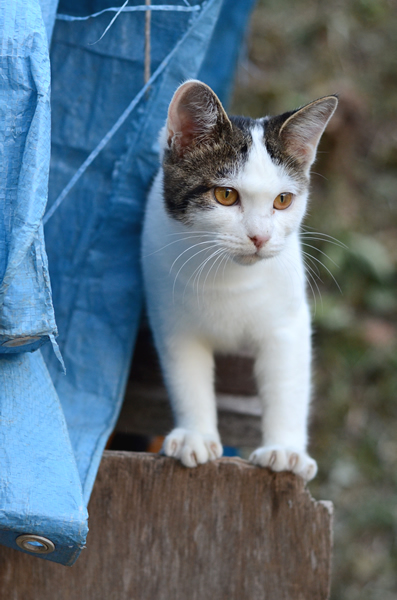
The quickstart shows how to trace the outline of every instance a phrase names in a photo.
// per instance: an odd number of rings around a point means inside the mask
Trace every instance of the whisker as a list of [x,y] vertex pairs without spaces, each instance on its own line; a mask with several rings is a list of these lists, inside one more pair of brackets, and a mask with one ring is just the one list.
[[225,275],[225,269],[228,262],[229,261],[232,259],[232,254],[229,252],[227,252],[226,257],[226,261],[224,263],[222,273],[222,277],[224,283]]
[[299,278],[298,270],[297,272],[295,265],[291,265],[282,255],[277,255],[274,257],[279,264],[284,268],[288,275],[293,286],[294,286],[294,282],[291,276],[291,274],[288,268],[287,267],[293,266],[295,271]]
[[[227,249],[224,249],[224,253],[221,255],[221,259],[219,263],[218,264],[214,277],[214,281],[216,281],[218,275],[219,269],[223,262],[226,256],[227,259],[229,253]],[[227,260],[226,261],[227,263]]]
[[216,241],[212,240],[207,240],[209,241],[200,242],[191,246],[190,246],[179,254],[178,256],[171,265],[169,273],[171,273],[173,268],[175,264],[179,259],[182,256],[187,252],[200,245],[214,243],[212,244],[216,245]]
[[[305,231],[302,233],[310,233],[318,235],[321,235],[332,239],[341,243],[344,243],[332,236],[323,232],[316,231],[315,228],[310,226],[306,224],[302,224],[301,227],[304,230],[311,230],[306,232]],[[346,248],[348,249],[347,245]]]
[[312,265],[312,269],[315,276],[323,283],[323,282],[321,279],[320,272],[318,266],[311,255],[307,253],[306,254],[306,259],[310,261]]
[[[175,288],[177,279],[179,275],[182,270],[186,265],[189,262],[196,256],[202,252],[204,252],[210,250],[210,248],[205,248],[200,250],[186,260],[179,269],[175,277],[173,287],[173,298],[175,302]],[[217,246],[213,243],[213,247]],[[171,268],[170,272],[171,274],[172,266]]]
[[194,230],[190,231],[186,231],[170,233],[167,234],[168,236],[185,235],[189,233],[193,235],[199,234],[202,235],[213,236],[214,234],[207,231],[201,231]]
[[197,274],[196,275],[193,281],[193,288],[197,283],[197,293],[198,291],[198,282],[202,272],[208,262],[216,255],[222,250],[218,249],[213,252],[212,253],[209,257],[205,258],[195,270],[193,274]]
[[323,255],[327,258],[338,268],[340,268],[338,264],[332,259],[330,258],[328,254],[316,247],[312,245],[305,243],[302,242],[302,245],[309,247],[316,250],[318,252]]
[[341,241],[334,237],[330,235],[321,232],[311,231],[309,232],[300,232],[300,236],[304,236],[311,239],[318,239],[319,241],[323,241],[331,243],[333,243],[342,247],[347,250],[349,249],[348,246]]
[[[205,263],[206,258],[203,258],[205,259],[201,262],[200,263],[191,274],[185,285],[183,296],[183,301],[184,301],[186,293],[187,288],[190,282],[195,275],[201,267],[203,263],[204,261]],[[213,248],[208,248],[205,250],[209,251]],[[193,284],[193,289],[194,287],[194,282]]]
[[310,175],[316,175],[322,178],[327,181],[329,180],[323,175],[319,173],[312,171],[311,170]]
[[[312,295],[314,303],[314,315],[316,315],[317,305],[317,303],[315,293],[312,285],[310,279],[310,274],[311,276],[310,270],[307,274],[306,278],[306,282],[307,282],[311,290]],[[305,266],[306,268],[306,264],[304,261]]]
[[[223,249],[221,248],[212,253],[202,264],[193,282],[193,289],[196,284],[197,299],[198,305],[199,306],[200,306],[199,293],[199,281],[205,267],[211,259],[212,260],[217,254],[222,253]],[[204,288],[205,283],[205,281],[203,286]],[[209,268],[211,269],[213,265]]]
[[[309,267],[309,277],[313,282],[318,292],[320,299],[322,307],[322,311],[323,309],[323,301],[322,297],[321,290],[317,282],[316,277],[313,273],[313,272]],[[321,280],[318,276],[318,280],[321,281]]]
[[[312,281],[316,288],[319,294],[320,299],[322,305],[322,298],[320,290],[314,277],[309,267],[307,273],[306,281],[310,287],[314,302],[314,316],[316,315],[317,311],[317,304],[316,295],[311,282]],[[305,262],[305,267],[308,267]]]
[[[186,283],[185,288],[184,294],[185,296],[185,292],[188,285],[192,279],[196,274],[199,270],[203,264],[207,259],[207,258],[208,257],[204,258],[202,262],[200,262],[200,263],[191,274],[189,278]],[[212,250],[212,248],[207,248],[207,250]],[[194,283],[193,286],[194,288]],[[212,254],[211,255],[212,257]]]
[[324,238],[314,236],[310,235],[306,235],[303,237],[304,234],[301,234],[301,241],[319,241],[324,243],[328,243],[336,246],[342,249],[346,249],[346,247],[341,243],[335,242],[335,241]]
[[195,238],[199,238],[203,237],[202,234],[193,234],[191,235],[181,239],[175,240],[156,250],[151,253],[144,256],[143,258],[145,258],[153,255],[176,243],[177,243]]
[[[282,259],[282,263],[287,273],[288,273],[292,283],[294,286],[294,281],[291,276],[289,269],[292,268],[300,281],[301,281],[301,274],[298,270],[295,264],[292,262],[287,261],[285,257],[281,255],[278,255],[274,258]],[[307,279],[305,271],[303,274],[304,280],[308,280]],[[316,306],[316,300],[314,296],[314,301]]]
[[[317,280],[321,281],[321,279],[318,273],[308,264],[304,260],[305,267],[307,270],[307,276],[306,280],[308,283],[312,291],[313,296],[316,303],[315,294],[313,288],[310,281],[311,280],[315,286],[318,292],[320,298],[322,311],[323,309],[323,301],[321,291],[318,285]],[[316,314],[316,310],[315,313],[313,314]]]
[[343,296],[343,293],[337,281],[332,273],[324,263],[315,257],[312,256],[307,253],[308,252],[303,251],[303,254],[308,257],[309,257],[319,263],[322,267],[326,269],[326,270],[330,275],[334,281],[338,289]]
[[213,263],[208,270],[203,283],[203,287],[204,289],[209,275],[211,271],[220,258],[223,256],[226,251],[224,248],[221,248],[220,252],[218,252],[218,255]]

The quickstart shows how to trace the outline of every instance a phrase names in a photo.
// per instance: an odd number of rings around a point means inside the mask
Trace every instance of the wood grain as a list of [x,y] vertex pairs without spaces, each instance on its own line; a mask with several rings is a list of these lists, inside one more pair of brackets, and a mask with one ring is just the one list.
[[2,547],[0,551],[0,581],[1,597],[10,600],[191,600],[322,600],[328,599],[331,547],[331,513],[329,503],[316,503],[305,489],[301,479],[289,473],[276,474],[250,465],[240,459],[222,459],[192,470],[183,467],[172,459],[154,455],[118,452],[105,452],[90,503],[90,532],[86,549],[73,567],[67,568]]

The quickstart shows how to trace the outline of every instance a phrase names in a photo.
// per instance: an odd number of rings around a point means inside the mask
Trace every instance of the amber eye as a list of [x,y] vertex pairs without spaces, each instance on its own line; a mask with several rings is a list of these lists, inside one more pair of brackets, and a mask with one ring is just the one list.
[[216,187],[214,190],[214,194],[217,201],[221,204],[227,206],[231,206],[237,202],[239,198],[238,192],[235,189],[226,187]]
[[287,208],[291,205],[293,198],[293,194],[291,193],[282,193],[277,196],[278,197],[274,200],[273,207],[278,210],[283,210]]

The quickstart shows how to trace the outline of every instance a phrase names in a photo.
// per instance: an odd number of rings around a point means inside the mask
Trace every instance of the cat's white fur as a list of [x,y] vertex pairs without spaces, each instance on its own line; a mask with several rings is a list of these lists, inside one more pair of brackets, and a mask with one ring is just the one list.
[[[305,286],[305,276],[298,233],[307,205],[307,192],[300,192],[298,184],[283,167],[272,161],[263,142],[263,128],[258,125],[252,133],[253,142],[246,163],[240,172],[216,184],[235,188],[240,194],[240,205],[228,207],[217,204],[210,210],[197,211],[193,224],[187,226],[168,215],[163,198],[161,169],[149,195],[144,227],[142,254],[148,312],[172,405],[176,427],[165,439],[164,454],[178,458],[187,466],[192,467],[221,456],[222,448],[218,432],[214,386],[214,352],[233,354],[244,348],[253,353],[258,390],[263,406],[263,445],[249,457],[252,463],[278,471],[290,470],[308,480],[316,474],[317,464],[307,453],[307,423],[310,399],[311,325]],[[272,205],[276,197],[285,192],[296,194],[292,205],[286,210],[275,210]],[[254,242],[254,237],[261,237],[263,245],[258,250]],[[161,144],[166,144],[166,136],[163,132]]]
[[[289,469],[309,479],[316,474],[316,463],[306,454],[308,413],[310,394],[310,320],[305,288],[305,277],[297,230],[306,210],[307,196],[297,196],[289,209],[278,211],[273,210],[273,200],[282,192],[296,192],[296,183],[271,160],[257,130],[249,157],[241,173],[223,184],[238,189],[244,211],[236,207],[216,206],[212,211],[203,211],[192,227],[187,228],[167,214],[162,197],[162,171],[158,175],[149,197],[143,234],[143,262],[148,310],[171,398],[177,427],[167,436],[164,447],[166,454],[180,458],[187,467],[222,455],[217,423],[213,376],[213,352],[235,353],[247,347],[256,357],[255,371],[263,404],[263,446],[253,453],[251,462],[278,470]],[[219,251],[205,266],[199,277],[200,264],[221,248],[211,246],[212,241],[241,254],[241,259],[254,264],[238,264]],[[258,260],[256,247],[250,238],[265,233],[271,238],[257,253],[268,260]],[[210,238],[195,231],[212,233]]]

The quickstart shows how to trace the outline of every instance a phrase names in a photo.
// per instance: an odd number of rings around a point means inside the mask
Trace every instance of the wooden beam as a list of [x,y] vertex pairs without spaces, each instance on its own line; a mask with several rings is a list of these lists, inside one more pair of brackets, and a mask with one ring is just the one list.
[[[116,432],[123,433],[131,433],[143,435],[165,435],[172,429],[173,419],[166,391],[163,386],[154,384],[129,381],[122,410],[116,428]],[[261,441],[261,432],[260,419],[261,409],[259,399],[255,396],[236,396],[229,394],[218,394],[217,399],[219,426],[222,442],[226,445],[239,447],[244,446],[258,446]]]
[[[139,334],[124,402],[118,423],[115,431],[126,434],[131,433],[143,435],[165,435],[172,429],[173,421],[167,393],[164,387],[160,368],[149,330],[144,327]],[[216,385],[219,426],[222,442],[226,445],[239,447],[244,446],[256,447],[261,443],[261,427],[260,422],[261,408],[259,399],[256,395],[256,390],[253,374],[253,360],[248,356],[216,356]]]
[[327,600],[329,592],[331,545],[331,503],[315,502],[305,488],[302,480],[289,473],[276,474],[250,465],[241,459],[222,459],[195,469],[184,468],[175,460],[155,455],[105,451],[89,506],[90,526],[87,547],[73,567],[67,568],[0,546],[0,586],[2,598],[17,600],[80,600],[310,600]]

